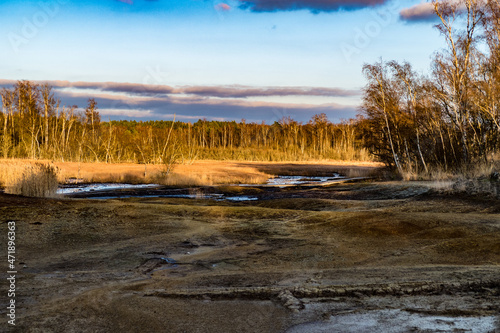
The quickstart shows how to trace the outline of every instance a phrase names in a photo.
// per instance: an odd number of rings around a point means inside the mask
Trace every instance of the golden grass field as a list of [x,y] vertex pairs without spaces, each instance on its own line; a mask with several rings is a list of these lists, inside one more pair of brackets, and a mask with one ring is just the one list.
[[56,162],[46,161],[20,160],[0,160],[0,184],[6,185],[14,183],[26,166],[36,163],[51,164],[58,168],[57,179],[59,183],[67,183],[73,181],[89,183],[102,182],[131,183],[157,183],[165,185],[177,185],[181,186],[198,185],[249,184],[256,184],[263,183],[274,175],[301,175],[310,176],[331,174],[335,172],[341,173],[348,177],[363,177],[369,175],[382,166],[380,163],[372,162],[320,161],[312,162],[253,162],[231,161],[197,161],[191,164],[179,164],[167,175],[163,174],[164,165],[148,165],[128,163],[111,164],[103,163]]

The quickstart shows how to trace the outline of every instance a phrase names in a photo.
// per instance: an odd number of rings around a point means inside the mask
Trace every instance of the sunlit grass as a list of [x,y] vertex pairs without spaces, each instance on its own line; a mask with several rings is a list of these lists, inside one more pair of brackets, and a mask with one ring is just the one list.
[[488,178],[494,173],[500,171],[500,156],[497,155],[487,162],[479,163],[464,167],[462,171],[459,170],[454,172],[445,170],[444,168],[434,167],[429,168],[426,173],[424,170],[406,170],[402,172],[401,177],[406,181],[424,180],[443,181]]
[[39,162],[33,162],[18,160],[13,160],[9,161],[2,161],[0,164],[0,184],[5,187],[5,193],[14,194],[32,197],[50,197],[55,195],[58,187],[58,181],[57,177],[58,171],[57,167],[52,164]]
[[335,171],[349,177],[364,177],[368,176],[381,167],[381,163],[365,162],[319,161],[282,163],[278,162],[253,162],[231,161],[206,161],[197,161],[191,164],[177,164],[169,175],[163,175],[163,165],[149,165],[126,163],[115,164],[95,163],[55,162],[61,171],[59,177],[60,182],[68,182],[72,179],[78,179],[82,182],[155,183],[176,186],[185,186],[189,185],[202,186],[237,184],[259,184],[264,183],[270,178],[277,175],[298,175],[311,176],[332,175]]
[[[254,162],[232,161],[196,161],[190,164],[177,164],[169,174],[165,176],[163,165],[150,165],[127,163],[93,163],[61,162],[18,160],[0,160],[0,165],[4,166],[8,165],[7,170],[23,168],[25,164],[44,163],[51,163],[58,168],[57,179],[59,183],[131,183],[135,184],[144,183],[154,183],[175,186],[203,186],[241,184],[263,184],[270,178],[279,175],[324,176],[330,176],[334,173],[339,173],[347,177],[368,177],[381,167],[381,163],[365,162],[321,161],[297,162]],[[6,176],[11,171],[6,171]]]

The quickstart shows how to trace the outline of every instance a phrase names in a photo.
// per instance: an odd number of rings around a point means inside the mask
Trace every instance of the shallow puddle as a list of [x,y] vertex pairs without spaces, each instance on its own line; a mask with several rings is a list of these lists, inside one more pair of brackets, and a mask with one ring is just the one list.
[[247,196],[232,196],[230,197],[224,197],[225,200],[236,201],[254,201],[259,199],[257,197]]
[[[224,194],[204,193],[181,193],[149,194],[138,192],[133,194],[120,192],[124,190],[156,189],[162,186],[158,184],[131,184],[109,183],[75,184],[69,184],[61,185],[56,193],[64,195],[81,194],[86,194],[84,197],[88,199],[114,199],[140,197],[141,198],[181,198],[198,199],[217,200],[226,200],[238,202],[258,200],[258,197],[245,195],[234,196],[225,196]],[[302,185],[322,186],[335,182],[346,180],[346,178],[335,173],[332,176],[324,177],[290,176],[279,176],[269,179],[266,184],[238,184],[232,186],[261,186],[282,187]],[[178,190],[187,190],[180,187]]]
[[333,181],[343,180],[346,178],[338,174],[335,173],[331,176],[325,177],[318,177],[296,176],[278,176],[274,178],[269,179],[266,184],[273,186],[284,186],[297,185],[312,184],[316,185]]
[[80,184],[64,185],[60,186],[58,190],[57,189],[57,194],[67,194],[87,192],[104,191],[116,190],[125,189],[134,189],[155,188],[161,185],[155,184],[133,184],[111,183],[94,183],[92,184]]

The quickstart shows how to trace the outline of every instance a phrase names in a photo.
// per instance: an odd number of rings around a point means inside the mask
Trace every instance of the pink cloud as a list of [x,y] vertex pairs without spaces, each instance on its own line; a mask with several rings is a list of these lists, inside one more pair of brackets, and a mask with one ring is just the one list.
[[407,21],[422,21],[429,20],[437,18],[434,7],[433,3],[422,3],[415,5],[411,7],[402,9],[400,13],[400,18]]
[[231,6],[225,3],[220,3],[216,5],[215,4],[215,9],[219,11],[229,11],[231,10]]
[[[400,19],[410,22],[422,22],[429,21],[438,20],[438,16],[436,14],[434,4],[433,2],[422,2],[411,7],[402,9],[400,12]],[[447,4],[455,8],[459,11],[464,11],[466,8],[465,3],[459,0],[443,0],[438,4]],[[482,0],[477,1],[481,4]]]

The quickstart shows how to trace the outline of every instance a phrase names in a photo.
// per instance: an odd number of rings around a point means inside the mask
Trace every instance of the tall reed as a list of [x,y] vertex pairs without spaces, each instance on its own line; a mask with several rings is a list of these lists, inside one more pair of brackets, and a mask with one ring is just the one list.
[[13,161],[0,164],[0,182],[5,188],[5,193],[20,195],[30,197],[51,197],[56,195],[58,184],[57,177],[58,169],[55,165],[38,162],[30,163],[28,162]]

